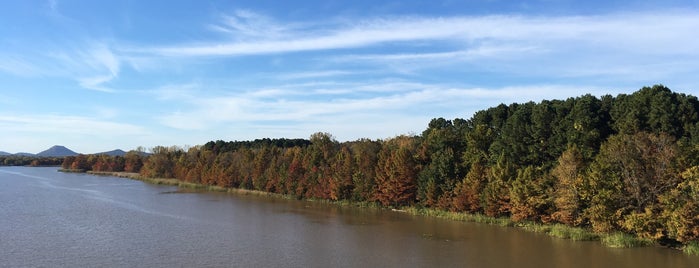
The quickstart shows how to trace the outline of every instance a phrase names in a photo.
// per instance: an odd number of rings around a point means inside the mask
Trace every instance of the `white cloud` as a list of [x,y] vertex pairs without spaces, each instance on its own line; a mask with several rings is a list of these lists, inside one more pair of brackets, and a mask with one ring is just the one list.
[[[522,47],[542,46],[552,48],[561,46],[565,48],[585,46],[589,48],[620,49],[637,52],[669,54],[682,53],[697,54],[696,48],[699,38],[693,33],[699,26],[699,15],[691,12],[651,12],[645,13],[614,14],[597,16],[551,17],[497,16],[432,18],[420,17],[405,17],[384,19],[362,20],[353,24],[309,27],[295,31],[284,31],[288,34],[242,41],[214,42],[207,44],[168,46],[156,49],[156,53],[177,56],[245,55],[279,53],[363,47],[392,42],[442,40],[458,44],[483,46],[489,44],[499,47],[507,46]],[[271,30],[255,30],[262,27],[255,27],[235,21],[231,27],[251,37]],[[673,49],[668,51],[670,45]]]
[[112,107],[102,106],[93,106],[92,109],[96,115],[103,119],[113,119],[117,118],[121,114],[120,110]]
[[[516,58],[529,58],[536,54],[543,53],[540,49],[534,46],[529,45],[525,46],[503,45],[482,45],[469,49],[441,52],[411,53],[385,54],[358,54],[337,56],[331,59],[340,62],[351,62],[395,64],[404,64],[409,63],[430,64],[437,63],[438,65],[451,64],[458,62],[475,62],[486,59],[493,60],[512,60]],[[420,65],[416,65],[415,68],[420,68]]]
[[80,86],[87,89],[98,91],[112,93],[116,90],[103,86],[103,84],[112,80],[115,77],[111,75],[107,75],[105,76],[95,76],[91,77],[77,78]]
[[9,74],[18,76],[23,77],[31,77],[36,76],[40,74],[40,72],[36,66],[29,61],[25,59],[21,58],[17,56],[6,56],[0,55],[0,72],[4,72]]
[[151,90],[146,90],[145,93],[147,94],[156,96],[157,99],[162,100],[185,100],[194,98],[200,88],[200,85],[195,83],[190,83],[186,84],[174,84],[162,86],[158,88]]
[[86,70],[84,70],[85,73],[89,73],[89,76],[82,76],[85,74],[78,74],[83,77],[78,77],[77,79],[82,87],[89,89],[105,92],[114,92],[115,90],[108,88],[105,84],[118,77],[120,69],[120,62],[113,52],[104,44],[95,44],[92,48],[85,52],[79,53],[78,63],[90,67]]
[[355,74],[357,72],[353,72],[341,70],[325,70],[323,71],[314,71],[302,72],[283,74],[277,76],[277,78],[282,79],[292,80],[297,79],[302,79],[323,78],[341,76],[345,76]]
[[[366,87],[368,91],[373,87],[379,88],[381,93],[358,97],[354,96],[355,90],[350,90],[346,93],[338,92],[329,99],[316,97],[307,98],[292,91],[287,92],[275,91],[260,93],[254,92],[213,96],[195,96],[179,99],[182,104],[177,107],[190,107],[172,112],[159,117],[160,123],[172,128],[186,130],[202,130],[213,129],[219,126],[241,125],[263,126],[272,121],[280,127],[297,127],[313,122],[332,122],[340,117],[348,128],[354,127],[360,129],[365,125],[364,118],[381,116],[387,127],[391,128],[391,122],[408,122],[410,118],[448,116],[436,111],[441,111],[455,117],[469,118],[476,110],[487,108],[483,105],[496,105],[502,102],[516,102],[539,101],[543,98],[562,98],[589,93],[597,94],[601,90],[591,87],[583,88],[560,85],[552,85],[494,88],[466,88],[435,84],[409,83],[389,83],[381,84],[371,81],[359,87]],[[413,130],[422,128],[426,121],[414,121],[411,125]],[[377,131],[370,131],[363,134],[373,136]],[[297,89],[301,91],[312,91],[312,89]],[[406,129],[406,125],[393,129]]]
[[[585,79],[593,83],[617,80],[643,85],[671,79],[665,74],[692,73],[699,70],[699,35],[695,34],[695,29],[699,29],[699,15],[696,11],[656,10],[652,12],[635,12],[585,16],[469,16],[443,17],[393,17],[378,19],[355,18],[325,23],[305,24],[290,22],[295,27],[277,27],[280,23],[255,13],[234,14],[236,21],[229,27],[245,38],[214,40],[200,40],[195,43],[169,45],[148,49],[141,49],[136,52],[174,59],[201,58],[220,61],[221,57],[204,57],[213,56],[275,55],[302,52],[322,52],[310,58],[314,68],[300,67],[298,73],[270,75],[279,79],[316,80],[375,74],[415,77],[425,75],[424,70],[468,73],[476,72],[527,78]],[[326,88],[315,92],[335,94],[346,89]],[[664,66],[662,70],[651,70],[660,63]],[[324,54],[331,49],[331,56]],[[399,52],[391,51],[395,46]],[[253,23],[246,20],[265,22]]]
[[208,127],[206,120],[194,118],[190,115],[184,114],[181,112],[175,112],[157,118],[161,124],[169,127],[181,130],[199,130],[204,129]]
[[121,69],[121,61],[117,55],[105,43],[97,42],[87,42],[75,46],[76,48],[60,47],[62,48],[44,49],[47,51],[28,51],[10,56],[0,54],[0,72],[4,72],[20,77],[52,77],[67,78],[77,82],[82,88],[93,90],[107,92],[114,92],[114,90],[105,85],[118,77]]
[[111,133],[118,133],[123,136],[143,134],[145,130],[142,127],[130,124],[107,121],[103,119],[78,116],[44,115],[0,115],[0,125],[5,132],[24,133],[43,133],[49,136],[53,134],[70,134],[94,136],[99,136]]
[[360,138],[386,138],[401,134],[421,133],[431,118],[439,117],[452,118],[470,118],[474,112],[503,103],[537,101],[544,99],[562,99],[589,93],[596,95],[616,93],[596,87],[583,87],[563,85],[541,85],[491,88],[477,87],[462,87],[450,85],[428,84],[413,82],[386,82],[368,81],[361,85],[352,85],[356,88],[380,88],[379,94],[356,95],[355,89],[329,96],[331,98],[306,97],[298,93],[313,90],[297,88],[297,92],[289,91],[287,95],[281,92],[275,92],[277,98],[269,98],[264,94],[245,93],[204,96],[178,100],[177,107],[188,107],[164,115],[158,118],[160,123],[171,128],[192,133],[209,133],[208,139],[220,138],[225,139],[251,139],[263,137],[297,137],[306,138],[311,134],[318,131],[328,131],[341,140],[352,140]]
[[275,39],[283,37],[290,30],[289,26],[283,25],[276,22],[272,19],[266,16],[247,10],[240,9],[235,11],[232,15],[223,16],[221,22],[217,24],[210,25],[210,29],[232,35],[235,39],[242,40],[250,38]]

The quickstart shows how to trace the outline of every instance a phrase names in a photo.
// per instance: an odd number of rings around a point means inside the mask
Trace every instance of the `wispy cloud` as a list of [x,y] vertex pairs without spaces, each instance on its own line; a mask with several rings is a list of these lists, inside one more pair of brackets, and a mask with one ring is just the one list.
[[[276,98],[267,98],[268,94],[244,93],[213,96],[197,96],[179,99],[178,102],[187,103],[177,107],[186,107],[157,117],[161,124],[172,128],[186,130],[202,130],[224,125],[253,125],[252,128],[263,126],[270,122],[275,122],[281,126],[304,124],[308,122],[332,122],[334,118],[344,118],[346,125],[362,126],[366,117],[381,115],[381,119],[390,129],[395,122],[407,122],[416,116],[453,116],[465,117],[479,109],[486,103],[496,105],[503,101],[521,102],[528,101],[539,101],[543,96],[554,97],[562,97],[587,93],[598,93],[596,88],[586,88],[594,91],[582,92],[576,87],[556,85],[492,88],[466,88],[435,84],[407,83],[368,84],[360,86],[367,90],[379,91],[385,94],[360,96],[353,95],[357,92],[350,90],[345,94],[341,92],[329,99],[317,98],[306,98],[281,92],[269,92]],[[452,111],[447,115],[432,111],[446,111]],[[402,125],[394,129],[404,129],[409,126]],[[354,136],[362,134],[354,132]]]
[[114,92],[114,90],[104,85],[114,79],[119,75],[120,67],[120,62],[115,54],[104,44],[97,44],[87,51],[79,53],[79,63],[89,67],[87,72],[97,74],[90,74],[87,76],[77,78],[81,86],[87,89],[89,89],[106,92]]
[[487,58],[499,58],[503,59],[522,56],[521,55],[537,53],[538,48],[534,46],[513,46],[509,45],[499,46],[482,46],[470,49],[442,52],[414,53],[386,54],[359,54],[338,56],[333,60],[354,62],[359,61],[364,62],[368,61],[373,62],[405,62],[460,61],[472,61]]
[[[505,45],[516,47],[537,47],[543,44],[548,48],[562,45],[565,48],[582,46],[602,48],[630,49],[640,53],[685,53],[696,54],[696,45],[699,39],[693,32],[699,25],[699,17],[697,13],[689,12],[665,12],[651,13],[640,13],[616,14],[598,16],[548,17],[513,16],[449,17],[442,18],[408,17],[362,20],[355,23],[342,25],[311,25],[304,29],[293,31],[263,26],[257,27],[250,23],[241,23],[240,19],[236,19],[228,23],[232,29],[247,36],[266,36],[262,38],[217,42],[207,44],[167,46],[155,49],[156,53],[175,56],[248,55],[353,48],[392,42],[409,42],[433,40],[449,41],[457,45],[476,46],[488,50],[484,45],[492,44],[499,48]],[[256,18],[260,17],[253,12],[246,12],[243,17],[238,14],[235,18]],[[663,50],[670,44],[676,49],[669,51]],[[285,34],[264,35],[271,32],[284,32]]]
[[118,55],[104,43],[98,42],[87,42],[69,46],[61,46],[44,51],[31,51],[17,56],[0,54],[0,71],[19,77],[58,77],[71,79],[86,89],[107,92],[114,92],[115,90],[108,87],[107,84],[118,77],[121,69],[121,61]]
[[200,85],[196,83],[190,83],[186,84],[174,84],[166,85],[150,90],[146,90],[143,92],[149,95],[154,96],[159,100],[163,101],[176,100],[182,100],[193,99],[199,93],[197,93],[200,89]]
[[320,78],[343,76],[354,74],[358,73],[356,72],[347,71],[341,70],[325,70],[323,71],[313,71],[301,72],[282,74],[277,76],[277,78],[291,80],[299,79]]
[[0,55],[0,72],[4,72],[13,75],[23,77],[31,77],[36,76],[40,74],[40,70],[33,64],[27,60],[17,56],[6,56]]
[[230,15],[223,15],[219,24],[213,24],[209,26],[210,29],[231,35],[235,39],[239,40],[254,39],[276,39],[286,37],[286,35],[290,30],[289,26],[278,23],[271,18],[249,10],[238,9]]
[[45,133],[49,136],[57,133],[96,136],[102,136],[108,133],[118,133],[123,136],[144,134],[145,129],[139,126],[123,123],[106,121],[102,118],[93,118],[80,116],[46,115],[4,115],[0,114],[0,124],[5,132],[24,133]]

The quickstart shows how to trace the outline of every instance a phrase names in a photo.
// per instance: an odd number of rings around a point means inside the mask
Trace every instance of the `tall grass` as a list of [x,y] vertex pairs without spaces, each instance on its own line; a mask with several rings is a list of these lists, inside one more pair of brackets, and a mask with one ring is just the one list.
[[551,229],[548,234],[554,237],[576,241],[591,241],[600,239],[598,235],[588,229],[577,227],[573,227],[562,224],[556,224],[551,226]]
[[544,224],[530,221],[526,221],[515,224],[516,226],[528,231],[539,233],[544,233],[552,237],[571,240],[576,241],[588,241],[599,240],[599,236],[590,230],[585,228],[568,226],[563,224]]
[[545,224],[529,221],[514,222],[509,218],[502,217],[498,218],[488,216],[481,214],[474,214],[451,212],[425,208],[408,207],[403,210],[409,214],[440,218],[459,221],[479,223],[495,225],[506,227],[517,227],[531,232],[544,233],[550,236],[563,239],[567,239],[575,241],[592,241],[601,239],[598,235],[591,231],[591,230],[579,227],[573,227],[562,224]]
[[608,247],[615,248],[627,248],[647,246],[654,243],[650,240],[639,238],[632,235],[620,232],[613,232],[615,233],[608,234],[602,237],[602,244]]
[[487,216],[482,214],[473,214],[453,212],[448,211],[425,208],[407,207],[402,210],[408,213],[413,215],[417,215],[440,218],[458,221],[471,222],[488,224],[497,225],[505,227],[511,227],[516,225],[511,219],[503,217],[498,218],[494,217]]
[[685,254],[691,255],[695,255],[699,256],[699,241],[694,241],[687,243],[682,249]]

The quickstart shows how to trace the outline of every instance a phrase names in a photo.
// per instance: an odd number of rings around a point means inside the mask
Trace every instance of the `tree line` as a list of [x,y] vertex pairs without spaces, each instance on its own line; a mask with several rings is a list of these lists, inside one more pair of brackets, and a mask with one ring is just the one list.
[[402,136],[381,140],[360,139],[355,141],[338,142],[328,133],[315,133],[307,140],[268,139],[249,142],[231,142],[217,141],[186,149],[175,147],[154,147],[151,155],[132,154],[122,158],[102,156],[66,158],[62,166],[84,169],[140,172],[142,176],[176,178],[186,182],[263,191],[305,198],[375,202],[391,207],[420,206],[457,212],[480,213],[495,217],[509,217],[516,221],[557,222],[573,226],[589,227],[598,232],[622,231],[645,238],[686,243],[699,240],[699,102],[696,97],[673,92],[662,85],[643,88],[633,94],[607,95],[599,97],[588,95],[562,100],[505,104],[477,112],[469,119],[433,119],[420,135]]
[[0,156],[0,166],[54,166],[61,165],[64,160],[62,157],[37,157],[33,156],[11,155],[4,156]]

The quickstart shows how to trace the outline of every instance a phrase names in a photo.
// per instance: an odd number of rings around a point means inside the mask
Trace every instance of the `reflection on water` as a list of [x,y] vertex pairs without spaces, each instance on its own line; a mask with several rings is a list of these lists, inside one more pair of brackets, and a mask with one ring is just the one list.
[[515,229],[418,217],[385,210],[333,206],[321,203],[222,193],[179,191],[176,187],[150,185],[127,179],[60,173],[53,168],[0,167],[0,266],[99,267],[388,267],[699,267],[699,258],[687,256],[676,251],[662,248],[612,249],[602,247],[598,242],[573,242]]

